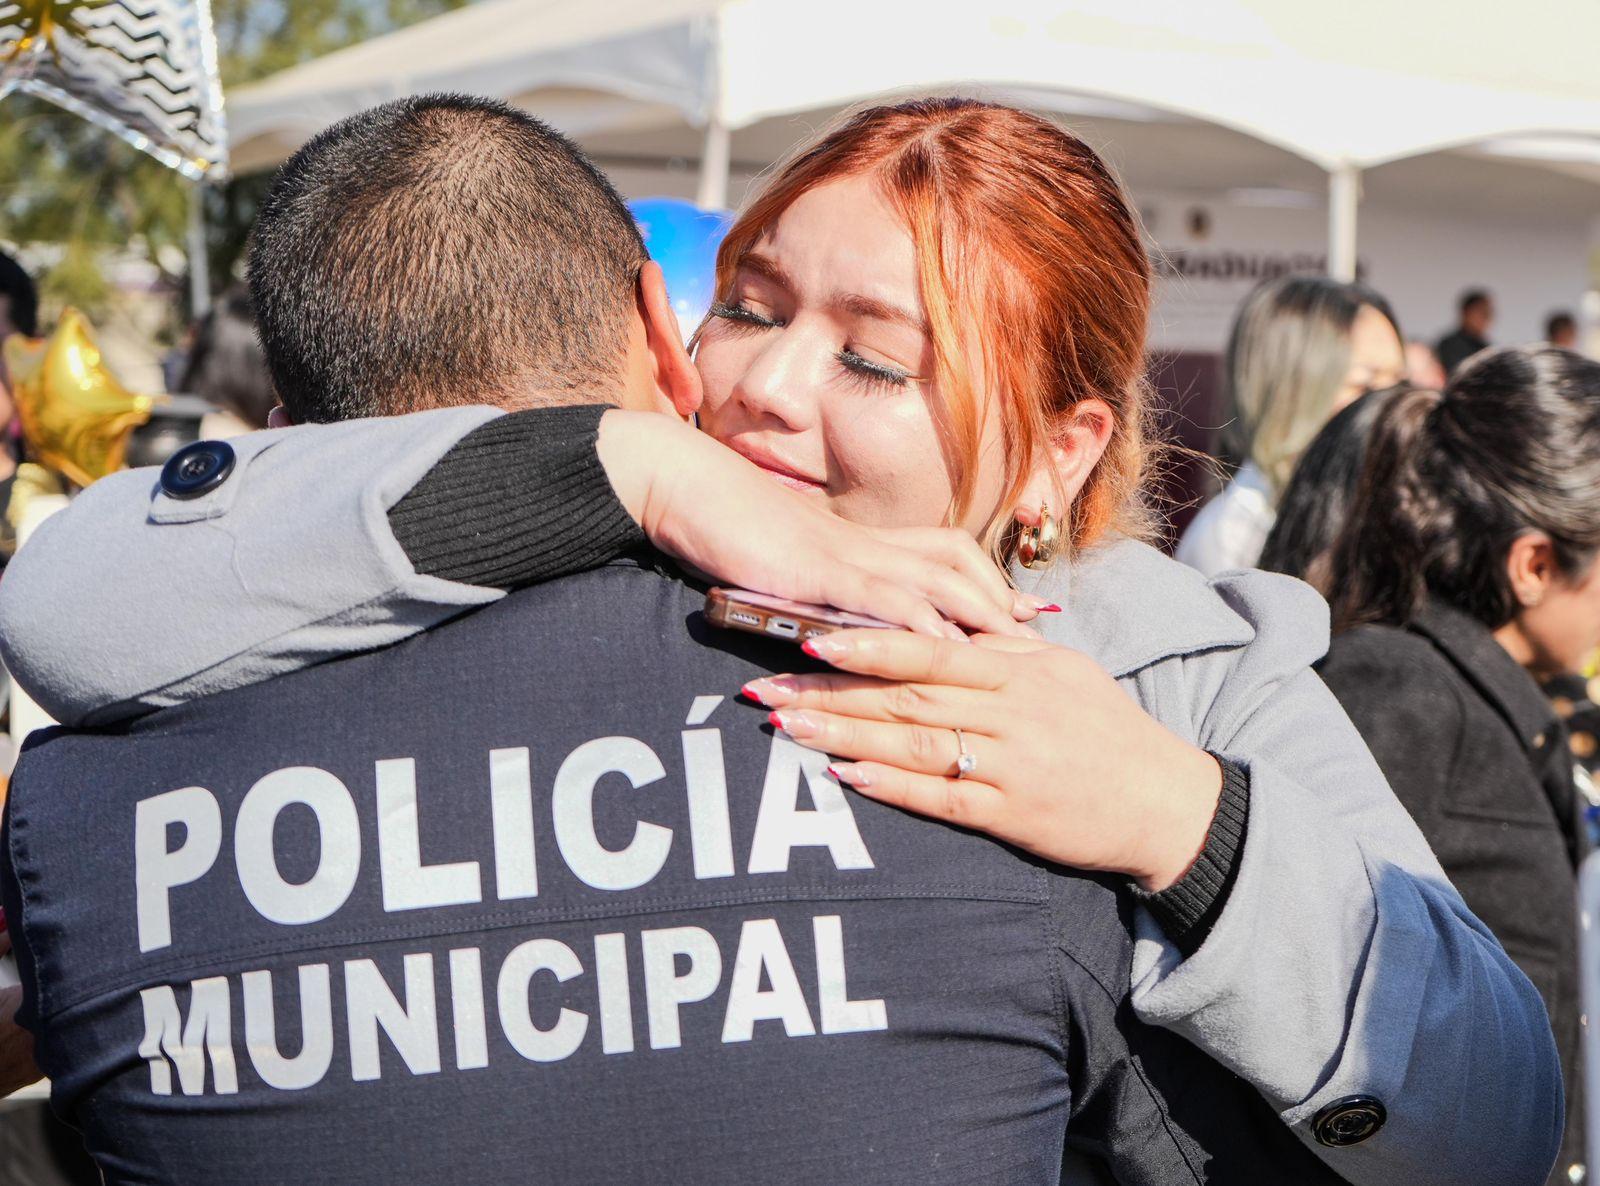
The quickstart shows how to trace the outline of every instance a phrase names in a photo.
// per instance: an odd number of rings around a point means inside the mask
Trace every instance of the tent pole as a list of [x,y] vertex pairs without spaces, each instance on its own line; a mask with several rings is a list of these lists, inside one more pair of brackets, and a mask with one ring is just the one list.
[[703,209],[722,209],[726,207],[728,198],[731,138],[730,129],[718,118],[714,117],[707,123],[703,145],[700,177],[696,202]]
[[1327,271],[1332,278],[1349,282],[1357,279],[1357,246],[1358,212],[1361,193],[1361,168],[1351,162],[1340,162],[1331,170],[1329,178],[1329,230]]
[[203,317],[210,310],[211,300],[205,217],[205,182],[197,181],[190,187],[187,238],[187,250],[190,290],[191,316],[196,319]]

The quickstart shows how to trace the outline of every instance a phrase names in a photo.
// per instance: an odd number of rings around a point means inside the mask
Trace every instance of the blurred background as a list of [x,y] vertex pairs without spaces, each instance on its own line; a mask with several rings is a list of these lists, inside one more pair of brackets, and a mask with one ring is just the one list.
[[1406,337],[1432,343],[1455,326],[1457,297],[1470,288],[1492,293],[1494,343],[1537,341],[1556,312],[1575,318],[1578,346],[1593,348],[1600,318],[1600,94],[1592,56],[1600,41],[1600,8],[1577,0],[1528,0],[1524,3],[1351,0],[1334,8],[1276,0],[991,0],[981,3],[739,0],[213,0],[216,58],[226,96],[229,167],[194,182],[70,113],[26,94],[6,97],[0,120],[0,240],[40,281],[44,325],[67,303],[89,314],[111,365],[128,388],[154,393],[180,383],[195,320],[237,277],[254,211],[274,168],[310,136],[345,114],[402,94],[444,89],[506,97],[575,136],[630,198],[676,197],[710,211],[735,208],[766,169],[843,108],[884,93],[963,91],[1053,113],[1107,156],[1133,193],[1160,262],[1159,301],[1151,336],[1153,370],[1184,441],[1205,448],[1217,423],[1218,368],[1233,312],[1256,283],[1289,272],[1365,280],[1390,298]]

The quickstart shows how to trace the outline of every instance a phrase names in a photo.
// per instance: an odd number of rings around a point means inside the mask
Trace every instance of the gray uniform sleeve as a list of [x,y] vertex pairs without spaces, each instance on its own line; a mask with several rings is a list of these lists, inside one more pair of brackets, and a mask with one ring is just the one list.
[[[1230,895],[1204,944],[1187,959],[1143,916],[1133,975],[1135,1009],[1143,1020],[1176,1030],[1255,1085],[1304,1140],[1353,1186],[1543,1182],[1559,1146],[1563,1113],[1559,1062],[1546,1015],[1536,991],[1454,889],[1343,711],[1308,664],[1319,657],[1318,631],[1305,629],[1310,592],[1262,573],[1219,581],[1218,591],[1257,628],[1255,642],[1232,653],[1189,658],[1201,744],[1241,764],[1250,772],[1249,835]],[[1387,1126],[1366,1142],[1335,1149],[1317,1143],[1310,1122],[1323,1107],[1352,1094],[1376,1096],[1387,1109]]]
[[155,469],[126,470],[102,479],[36,530],[0,579],[0,654],[12,676],[57,720],[70,725],[96,724],[250,683],[344,654],[389,645],[478,605],[498,600],[504,591],[418,574],[390,528],[387,513],[463,436],[502,413],[488,407],[466,407],[392,418],[262,431],[229,440],[238,460],[228,480],[200,497],[180,501],[161,493]]

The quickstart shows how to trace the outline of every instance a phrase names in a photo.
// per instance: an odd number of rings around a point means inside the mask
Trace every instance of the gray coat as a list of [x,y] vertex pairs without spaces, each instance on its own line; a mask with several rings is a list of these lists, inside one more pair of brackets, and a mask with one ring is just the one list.
[[[1305,585],[1254,571],[1207,580],[1147,547],[1124,540],[1043,573],[1018,572],[1023,587],[1061,600],[1066,612],[1044,625],[1051,640],[1093,656],[1155,718],[1197,744],[1239,760],[1252,776],[1248,832],[1235,886],[1210,936],[1187,960],[1143,914],[1132,977],[1138,1017],[1180,1033],[1253,1084],[1306,1143],[1355,1186],[1542,1182],[1555,1155],[1563,1122],[1560,1070],[1544,1008],[1534,988],[1460,899],[1343,712],[1310,667],[1328,646],[1327,608]],[[385,511],[460,437],[496,413],[488,409],[454,409],[401,418],[256,433],[233,441],[239,461],[227,483],[187,503],[162,495],[150,470],[103,478],[39,530],[0,582],[0,650],[9,669],[46,709],[67,723],[100,721],[266,678],[336,654],[388,644],[502,594],[416,575],[389,530]],[[1356,1094],[1379,1099],[1388,1124],[1361,1144],[1327,1148],[1314,1138],[1312,1119],[1329,1104]]]

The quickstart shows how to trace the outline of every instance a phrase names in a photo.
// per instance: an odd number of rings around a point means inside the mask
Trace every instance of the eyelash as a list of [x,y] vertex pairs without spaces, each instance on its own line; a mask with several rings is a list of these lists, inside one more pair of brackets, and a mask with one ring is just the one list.
[[847,349],[842,349],[834,355],[837,361],[856,378],[866,384],[895,388],[904,387],[911,378],[909,373],[899,368],[873,362],[862,357]]
[[733,322],[738,326],[764,329],[781,327],[783,323],[763,317],[741,304],[728,304],[721,302],[714,302],[710,307],[710,315]]
[[[870,361],[848,349],[840,349],[834,356],[841,366],[854,378],[867,385],[894,388],[904,387],[912,378],[910,373],[899,368]],[[711,315],[733,323],[736,328],[751,330],[781,328],[785,323],[763,317],[741,304],[714,302],[709,309]]]

